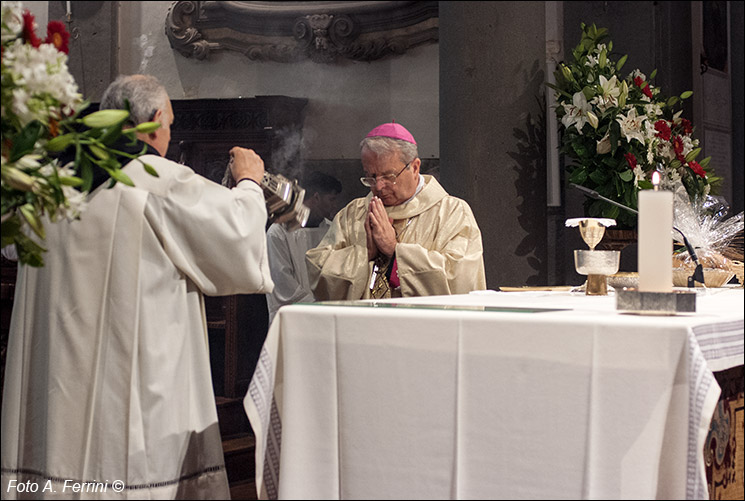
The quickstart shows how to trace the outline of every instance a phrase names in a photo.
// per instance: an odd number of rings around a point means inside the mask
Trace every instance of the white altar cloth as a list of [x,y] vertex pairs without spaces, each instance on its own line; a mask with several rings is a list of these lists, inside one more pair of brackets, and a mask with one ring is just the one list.
[[357,306],[320,304],[283,306],[271,326],[244,404],[256,437],[256,480],[261,498],[306,499],[708,499],[703,457],[704,441],[720,391],[712,372],[743,364],[743,289],[711,289],[699,291],[696,313],[673,316],[641,316],[615,311],[615,296],[587,296],[564,292],[501,292],[360,302]]

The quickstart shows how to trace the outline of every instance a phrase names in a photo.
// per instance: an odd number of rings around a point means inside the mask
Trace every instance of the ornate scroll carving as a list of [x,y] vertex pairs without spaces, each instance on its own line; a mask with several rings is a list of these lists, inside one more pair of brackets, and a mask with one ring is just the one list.
[[426,1],[296,2],[178,1],[173,3],[168,12],[165,31],[173,48],[186,57],[205,59],[214,51],[231,50],[240,52],[250,59],[264,61],[291,62],[307,59],[321,63],[334,63],[343,60],[370,61],[393,55],[402,54],[412,47],[438,41],[438,2]]
[[186,57],[190,57],[194,56],[198,59],[204,59],[208,56],[210,49],[215,49],[219,48],[219,44],[211,43],[203,39],[198,29],[194,27],[194,13],[198,11],[200,1],[180,1],[174,3],[169,9],[168,16],[166,22],[166,34],[173,48],[177,50]]

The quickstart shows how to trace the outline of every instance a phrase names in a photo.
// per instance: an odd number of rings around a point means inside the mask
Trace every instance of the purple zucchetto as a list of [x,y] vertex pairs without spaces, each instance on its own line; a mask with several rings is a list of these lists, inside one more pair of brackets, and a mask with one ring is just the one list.
[[415,145],[417,144],[413,136],[406,128],[399,124],[394,122],[382,124],[376,127],[369,132],[366,137],[373,137],[382,136],[405,141]]

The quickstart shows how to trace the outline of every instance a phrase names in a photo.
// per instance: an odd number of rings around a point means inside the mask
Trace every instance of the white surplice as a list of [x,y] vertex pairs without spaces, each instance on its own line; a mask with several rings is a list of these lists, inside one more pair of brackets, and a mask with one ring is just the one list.
[[274,224],[267,230],[267,244],[271,274],[275,286],[273,292],[267,295],[267,303],[271,322],[279,308],[284,305],[300,302],[314,302],[314,297],[310,287],[305,257],[306,251],[317,246],[330,228],[331,222],[325,218],[317,227],[299,228],[289,232],[284,225]]
[[[2,481],[4,499],[22,495],[8,488],[10,480],[35,483],[39,489],[32,497],[133,498],[230,498],[210,372],[203,294],[269,293],[273,286],[267,260],[264,229],[267,215],[262,191],[255,183],[242,182],[232,191],[195,174],[191,169],[157,156],[140,157],[156,169],[160,177],[149,176],[137,160],[123,169],[133,179],[136,189],[118,183],[113,189],[98,187],[80,221],[47,224],[45,267],[38,269],[20,265],[10,330],[2,412]],[[100,482],[96,492],[73,492],[71,482]]]

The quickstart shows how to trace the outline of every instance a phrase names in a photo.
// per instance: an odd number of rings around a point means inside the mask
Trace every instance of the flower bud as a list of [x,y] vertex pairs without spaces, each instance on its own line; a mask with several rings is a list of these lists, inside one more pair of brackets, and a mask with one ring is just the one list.
[[18,169],[5,164],[3,172],[3,181],[7,183],[11,187],[23,191],[31,191],[34,185],[34,179],[33,177]]
[[624,79],[620,87],[620,91],[618,99],[618,107],[622,109],[624,108],[628,94],[628,85],[627,83]]
[[598,128],[599,122],[598,118],[593,112],[589,111],[587,113],[588,120],[592,127],[596,129]]
[[571,71],[566,65],[562,64],[561,66],[561,70],[564,77],[567,81],[569,81],[573,80],[572,73]]

